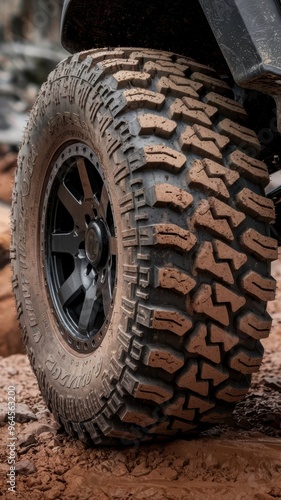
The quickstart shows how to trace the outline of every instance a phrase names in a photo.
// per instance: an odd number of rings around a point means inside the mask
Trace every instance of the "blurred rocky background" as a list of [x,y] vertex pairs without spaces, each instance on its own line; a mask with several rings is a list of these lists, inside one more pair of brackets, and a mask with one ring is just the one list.
[[63,0],[1,0],[0,31],[0,356],[6,356],[23,351],[12,291],[9,251],[10,239],[10,211],[14,174],[16,166],[17,155],[21,140],[23,129],[28,118],[28,114],[36,98],[39,88],[50,72],[60,60],[64,58],[66,54],[60,44],[60,22]]

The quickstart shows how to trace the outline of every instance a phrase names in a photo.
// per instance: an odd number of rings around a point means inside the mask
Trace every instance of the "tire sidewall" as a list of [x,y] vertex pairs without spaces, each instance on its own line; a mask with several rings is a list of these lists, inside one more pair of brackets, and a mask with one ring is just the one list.
[[[66,389],[68,398],[86,397],[94,392],[100,401],[102,394],[102,380],[105,373],[109,374],[112,356],[117,357],[119,348],[117,334],[121,318],[121,308],[123,284],[122,274],[124,253],[120,247],[122,240],[122,222],[118,201],[120,194],[112,176],[113,162],[107,156],[98,125],[94,123],[87,126],[87,107],[82,109],[65,99],[58,114],[56,105],[52,102],[36,122],[36,127],[31,127],[28,140],[22,150],[19,161],[18,198],[19,202],[18,215],[20,222],[18,226],[17,243],[21,257],[18,272],[22,294],[22,302],[27,320],[27,350],[34,360],[34,370],[45,374],[44,386],[49,384],[60,394]],[[50,177],[54,175],[54,164],[65,145],[76,142],[84,143],[92,149],[98,158],[103,169],[104,181],[107,185],[113,213],[117,243],[117,281],[113,309],[104,339],[99,347],[91,354],[80,354],[71,349],[61,337],[61,328],[48,291],[46,275],[43,268],[44,250],[44,230],[45,208],[42,203]],[[45,108],[38,98],[37,109]],[[84,417],[91,418],[91,412]]]

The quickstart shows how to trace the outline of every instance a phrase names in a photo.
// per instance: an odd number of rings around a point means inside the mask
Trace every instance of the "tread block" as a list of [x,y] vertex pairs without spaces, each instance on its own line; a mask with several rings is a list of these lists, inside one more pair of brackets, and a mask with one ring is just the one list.
[[216,410],[211,410],[203,415],[200,419],[201,422],[211,423],[212,424],[216,424],[223,423],[223,422],[226,418],[232,414],[232,410],[228,411],[224,409],[219,408]]
[[198,409],[199,413],[203,413],[209,410],[215,406],[215,403],[210,401],[210,400],[199,397],[192,395],[190,395],[188,399],[188,408],[194,409]]
[[217,199],[213,197],[209,199],[209,200],[212,211],[215,216],[215,217],[220,218],[222,217],[230,220],[230,225],[235,228],[239,226],[245,219],[246,218],[245,214],[241,212],[234,209],[228,205]]
[[108,75],[108,74],[117,72],[121,70],[126,70],[133,71],[138,70],[139,63],[137,60],[129,59],[107,59],[109,60],[105,60],[98,63],[98,67],[102,70],[102,74],[104,75]]
[[217,113],[217,109],[216,108],[205,103],[197,99],[196,99],[189,97],[183,97],[181,100],[186,107],[190,110],[193,111],[197,111],[204,112],[205,115],[210,119],[214,118]]
[[251,157],[240,151],[236,150],[228,157],[228,163],[231,169],[238,172],[247,179],[251,180],[252,182],[260,184],[264,186],[268,184],[269,180],[269,176],[267,167],[265,163],[261,161]]
[[139,130],[139,135],[154,135],[165,138],[169,138],[173,135],[176,130],[177,126],[176,122],[168,119],[161,116],[148,113],[138,116]]
[[[164,145],[155,145],[151,146],[146,146],[140,151],[129,156],[129,161],[131,169],[133,172],[137,170],[153,168],[154,169],[162,169],[171,173],[176,174],[180,172],[183,168],[186,162],[186,157],[181,153],[171,148]],[[121,169],[121,166],[118,168]]]
[[232,186],[239,178],[240,177],[238,173],[230,170],[217,163],[212,161],[212,160],[205,159],[204,161],[203,159],[203,164],[204,164],[207,172],[210,177],[219,177],[223,178],[224,182],[226,185],[228,187]]
[[[167,61],[171,64],[171,53],[163,51],[159,52],[158,50],[148,49],[135,50],[131,53],[131,49],[126,49],[124,50],[129,50],[129,57],[140,61],[143,63],[147,61]],[[187,62],[184,58],[183,62],[187,64]]]
[[174,349],[162,346],[161,347],[151,346],[147,345],[145,349],[145,354],[143,360],[144,364],[153,368],[159,368],[171,374],[175,373],[178,370],[184,365],[184,357],[181,353],[174,350]]
[[181,212],[190,206],[193,202],[193,196],[181,188],[179,188],[171,184],[165,183],[160,183],[162,184],[157,184],[146,190],[146,194],[145,198],[148,205],[154,207],[158,207],[167,206],[173,209]]
[[157,330],[168,330],[181,337],[192,328],[192,321],[186,316],[178,312],[173,309],[166,308],[160,309],[150,308],[143,306],[139,304],[138,309],[137,321],[141,324],[150,328],[154,328]]
[[179,395],[175,397],[173,401],[166,405],[165,404],[164,414],[169,416],[173,416],[181,419],[191,421],[194,419],[195,415],[195,411],[190,409],[185,409],[185,397]]
[[107,437],[120,440],[123,442],[127,440],[128,442],[132,441],[133,442],[139,442],[141,439],[141,433],[136,430],[135,431],[134,433],[127,430],[124,430],[123,427],[121,429],[113,428],[107,435]]
[[229,351],[235,346],[239,343],[239,339],[237,336],[226,330],[221,328],[214,324],[212,324],[210,328],[210,339],[212,343],[222,343],[224,351],[227,352]]
[[277,241],[270,237],[265,236],[261,234],[257,231],[251,228],[244,232],[240,238],[241,244],[245,249],[252,253],[256,256],[261,260],[265,260],[272,261],[278,259],[278,252]]
[[84,51],[78,54],[77,54],[79,62],[81,62],[85,61],[87,57],[91,57],[91,65],[92,67],[98,63],[105,60],[115,58],[119,58],[121,59],[125,57],[125,53],[122,49],[118,49],[114,51],[109,50],[108,52],[107,50],[103,51],[99,49],[88,52],[90,51]]
[[163,145],[156,145],[152,146],[148,146],[144,147],[144,161],[143,166],[147,168],[162,168],[162,169],[173,173],[177,173],[181,171],[184,166],[186,162],[186,157],[182,153]]
[[120,211],[122,214],[125,213],[130,212],[128,211],[134,210],[135,206],[134,207],[134,202],[133,193],[128,193],[128,194],[120,198],[119,203]]
[[176,290],[178,292],[183,295],[187,295],[196,285],[196,281],[192,277],[176,268],[171,268],[165,267],[157,269],[157,281],[157,286],[164,288]]
[[238,321],[238,329],[242,332],[248,335],[254,339],[257,340],[268,337],[271,327],[272,321],[267,312],[262,315],[256,314],[257,313],[250,312],[240,317]]
[[[191,223],[197,226],[202,227],[208,231],[216,236],[220,236],[230,242],[234,240],[234,237],[232,231],[228,222],[226,219],[216,219],[212,212],[218,213],[218,214],[222,214],[223,210],[216,209],[217,203],[216,205],[213,203],[212,211],[210,204],[207,200],[202,200],[198,205],[196,210],[192,218]],[[224,211],[229,219],[231,212],[225,209]]]
[[215,70],[211,67],[197,62],[193,60],[187,60],[187,63],[190,68],[193,72],[199,72],[207,75],[211,75],[216,76],[217,74]]
[[242,307],[245,305],[246,301],[245,297],[241,296],[240,296],[222,285],[218,283],[215,283],[214,287],[215,289],[216,299],[218,303],[229,303],[231,308],[232,312],[236,312]]
[[135,379],[135,385],[133,394],[135,398],[148,400],[153,401],[159,404],[164,403],[169,400],[173,397],[173,390],[169,385],[159,381],[159,380],[155,381],[148,379],[142,378],[142,380]]
[[140,239],[141,245],[147,246],[148,245],[160,245],[172,247],[181,251],[186,252],[190,251],[194,247],[197,242],[197,239],[195,235],[189,231],[183,229],[176,225],[172,224],[156,224],[153,226],[141,227],[139,231],[140,231]]
[[227,95],[231,97],[233,94],[228,84],[222,80],[217,78],[215,78],[212,76],[206,75],[199,72],[194,72],[191,76],[192,79],[204,85],[205,88],[217,93],[225,96]]
[[156,86],[156,90],[161,93],[165,96],[170,95],[174,97],[193,97],[198,98],[199,96],[198,92],[203,86],[186,78],[170,76],[171,77],[163,77],[157,82]]
[[[218,257],[219,258],[223,260],[227,260],[231,261],[231,265],[234,270],[239,270],[247,261],[247,256],[243,253],[237,251],[219,240],[214,240],[213,242],[215,251]],[[234,281],[230,282],[233,283]]]
[[228,136],[233,143],[241,147],[242,146],[244,147],[245,145],[250,148],[259,153],[261,149],[260,143],[256,134],[253,130],[246,127],[240,125],[226,118],[219,123],[218,128],[220,132]]
[[206,358],[210,360],[215,363],[220,363],[221,359],[220,348],[216,345],[208,345],[206,341],[207,333],[207,329],[206,324],[200,323],[197,327],[192,333],[188,335],[188,339],[185,345],[185,348],[189,354],[197,354]]
[[229,142],[228,138],[217,133],[207,128],[200,125],[195,125],[193,126],[187,126],[179,138],[179,143],[182,150],[190,150],[194,153],[205,157],[215,161],[222,162],[222,156],[221,152],[226,146]]
[[113,75],[113,77],[116,81],[116,89],[120,89],[126,87],[128,83],[132,84],[134,86],[143,88],[147,88],[149,85],[151,81],[151,76],[150,74],[146,72],[134,71],[119,71]]
[[220,279],[229,284],[234,284],[234,279],[229,264],[224,262],[219,263],[215,261],[213,246],[211,242],[204,242],[200,247],[199,251],[198,251],[194,266],[194,269],[210,274],[215,277]]
[[178,377],[177,376],[176,382],[177,386],[182,389],[189,389],[196,393],[206,396],[208,395],[209,387],[209,383],[205,381],[201,381],[197,379],[197,377],[199,370],[198,364],[196,360],[188,360],[184,369]]
[[237,383],[230,381],[227,383],[225,383],[224,387],[220,388],[216,393],[217,398],[227,402],[232,403],[238,402],[245,398],[246,393],[247,394],[248,390],[248,386]]
[[[212,123],[208,116],[205,113],[205,112],[199,109],[199,105],[195,110],[190,109],[185,105],[181,99],[175,99],[175,100],[170,107],[168,111],[168,115],[171,119],[176,120],[181,120],[187,123],[197,124],[202,125],[207,127],[211,127]],[[194,100],[197,103],[202,102]]]
[[127,369],[126,369],[121,379],[120,384],[123,390],[134,396],[135,398],[139,398],[153,401],[160,404],[163,403],[172,398],[173,394],[173,391],[171,387],[165,383],[159,380],[155,381],[146,377],[138,376]]
[[193,298],[192,305],[194,310],[198,313],[203,314],[207,316],[225,326],[229,326],[229,317],[228,312],[226,306],[214,305],[212,297],[213,292],[211,286],[207,284],[203,284],[196,293]]
[[263,196],[258,195],[248,188],[244,188],[236,197],[238,207],[244,208],[245,212],[251,215],[259,220],[271,223],[275,221],[275,209],[274,204],[272,200]]
[[175,419],[171,427],[174,430],[178,430],[184,432],[186,432],[196,428],[197,426],[198,425],[193,425],[186,422],[185,422]]
[[150,73],[153,77],[157,74],[158,76],[165,75],[163,76],[172,75],[184,77],[185,76],[185,72],[188,70],[188,66],[184,64],[175,64],[170,61],[164,61],[166,60],[158,61],[160,60],[154,61],[149,60],[151,61],[147,61],[144,65],[144,71]]
[[234,100],[220,95],[214,92],[211,92],[206,95],[206,99],[207,103],[217,108],[219,113],[232,119],[242,119],[247,120],[247,114],[243,106]]
[[133,246],[137,246],[138,244],[138,239],[137,230],[135,229],[131,229],[127,230],[123,230],[122,232],[122,236],[123,244],[125,247]]
[[263,356],[263,351],[261,348],[261,352],[253,351],[248,351],[240,347],[229,359],[228,363],[231,368],[241,373],[246,374],[250,374],[258,371],[262,362]]
[[161,422],[161,423],[155,426],[148,429],[148,433],[151,434],[161,435],[168,436],[173,436],[178,433],[177,432],[176,430],[168,429],[169,423],[169,422]]
[[115,182],[118,183],[128,176],[129,176],[129,169],[126,161],[119,163],[115,162],[116,166],[115,169],[113,171],[113,175],[115,179]]
[[132,405],[127,405],[119,412],[119,416],[122,421],[122,422],[129,423],[137,425],[141,427],[145,427],[156,423],[157,422],[157,418],[153,417],[149,412],[137,407],[133,407]]
[[211,380],[213,381],[213,385],[216,386],[220,384],[226,380],[229,376],[229,372],[223,367],[219,367],[210,363],[201,361],[200,363],[201,373],[201,378],[204,380]]
[[267,301],[274,300],[275,297],[276,283],[275,279],[271,278],[265,278],[260,275],[254,271],[250,271],[242,278],[241,283],[242,289],[247,293],[254,297],[263,301]]
[[[223,180],[219,177],[214,178],[212,175],[209,175],[208,163],[215,163],[210,160],[195,160],[193,164],[191,169],[187,175],[187,179],[189,182],[190,187],[201,190],[208,193],[211,193],[220,197],[227,199],[230,197],[228,190]],[[219,165],[222,169],[227,170]]]
[[145,108],[152,109],[161,110],[163,106],[165,101],[165,97],[160,93],[159,93],[144,89],[137,88],[135,89],[126,90],[124,93],[126,104],[129,109]]
[[191,79],[189,79],[185,77],[184,78],[179,76],[171,75],[170,74],[169,78],[173,83],[178,85],[179,86],[184,86],[187,84],[196,91],[200,92],[203,87],[202,84],[199,83]]

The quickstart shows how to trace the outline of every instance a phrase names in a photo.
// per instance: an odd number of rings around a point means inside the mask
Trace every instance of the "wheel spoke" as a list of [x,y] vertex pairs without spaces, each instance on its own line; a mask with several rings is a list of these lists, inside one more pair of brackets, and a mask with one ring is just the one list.
[[102,295],[103,307],[105,316],[107,316],[109,312],[112,300],[112,291],[111,286],[112,288],[111,281],[111,271],[110,273],[108,269],[107,271],[104,283],[102,283],[100,287]]
[[97,296],[97,286],[93,284],[93,285],[89,287],[86,293],[82,309],[79,320],[78,326],[81,331],[85,332],[91,330],[94,326],[101,302],[101,298]]
[[58,197],[75,222],[77,221],[77,218],[81,204],[71,193],[64,184],[61,184],[58,190]]
[[66,253],[70,254],[74,256],[78,254],[80,239],[75,231],[73,231],[69,233],[53,233],[51,237],[51,249],[52,253]]
[[58,291],[58,297],[63,307],[67,306],[67,305],[75,299],[79,294],[82,288],[82,284],[79,267],[77,266],[69,277],[63,284]]
[[80,178],[83,189],[84,195],[84,201],[86,200],[90,200],[93,198],[93,194],[88,174],[86,167],[85,161],[82,157],[77,161],[77,165]]
[[103,184],[100,201],[100,215],[106,222],[107,218],[107,210],[109,202],[109,200],[107,190],[105,186],[105,184]]
[[109,202],[108,194],[105,185],[103,185],[101,193],[100,200],[98,200],[97,196],[93,194],[93,198],[92,202],[93,206],[97,213],[98,217],[99,217],[106,221],[107,217],[107,210]]

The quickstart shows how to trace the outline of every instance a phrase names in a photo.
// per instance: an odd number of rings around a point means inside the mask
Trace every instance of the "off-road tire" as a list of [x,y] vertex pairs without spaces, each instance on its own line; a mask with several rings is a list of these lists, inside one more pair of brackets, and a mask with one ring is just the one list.
[[[266,301],[274,298],[275,282],[269,275],[270,261],[277,259],[277,242],[269,236],[269,225],[274,219],[274,206],[264,195],[263,188],[268,182],[267,168],[257,157],[261,148],[256,136],[246,125],[247,116],[242,106],[234,100],[231,89],[212,69],[174,54],[138,49],[83,51],[58,65],[42,88],[29,118],[20,152],[14,192],[12,253],[13,282],[24,340],[32,367],[47,405],[69,433],[96,443],[133,442],[190,433],[222,421],[247,394],[252,373],[260,368],[263,352],[260,341],[270,333],[271,321],[266,311]],[[87,294],[84,275],[92,272],[92,282],[100,286],[100,302],[94,319],[80,320],[82,303],[78,304],[62,290],[65,265],[77,267],[79,251],[83,273],[79,293]],[[87,227],[91,222],[95,230],[97,217],[106,241],[108,286],[104,299],[100,269],[105,261],[97,259],[95,247],[89,247]],[[102,204],[102,187],[85,186],[91,167],[100,184],[104,185],[108,203],[103,223],[97,209]],[[69,226],[70,240],[62,240],[59,224]],[[67,193],[66,214],[59,203],[60,189]],[[69,192],[76,208],[84,207],[77,220]],[[88,174],[79,175],[78,159]],[[101,238],[99,250],[106,248]],[[71,320],[76,333],[71,333]],[[61,243],[53,243],[58,235]]]

